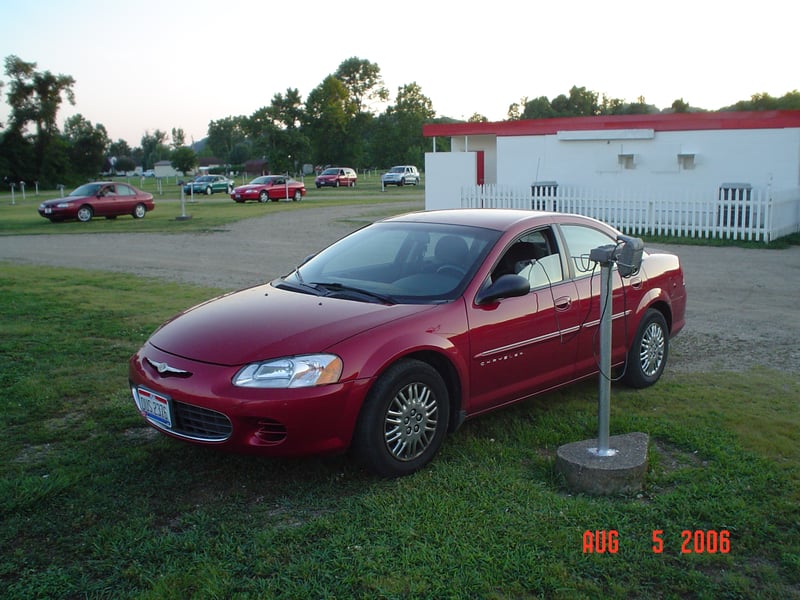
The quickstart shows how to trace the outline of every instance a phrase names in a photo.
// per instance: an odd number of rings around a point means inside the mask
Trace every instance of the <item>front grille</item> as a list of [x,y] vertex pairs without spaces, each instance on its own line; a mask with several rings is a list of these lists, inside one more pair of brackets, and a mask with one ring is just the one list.
[[206,441],[223,441],[230,437],[232,430],[232,425],[229,419],[223,414],[218,412],[173,400],[174,423],[171,432],[194,439]]

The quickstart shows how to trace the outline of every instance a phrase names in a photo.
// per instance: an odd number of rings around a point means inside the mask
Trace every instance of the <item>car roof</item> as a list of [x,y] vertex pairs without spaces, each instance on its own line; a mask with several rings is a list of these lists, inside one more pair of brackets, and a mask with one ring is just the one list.
[[409,213],[386,219],[386,221],[408,221],[428,223],[443,223],[461,225],[476,226],[499,230],[504,230],[521,221],[529,220],[533,223],[537,221],[550,222],[555,213],[508,209],[444,209]]
[[448,224],[481,227],[500,231],[504,231],[518,227],[526,228],[555,223],[581,223],[585,225],[596,225],[602,228],[614,231],[613,227],[589,217],[576,214],[516,209],[473,208],[475,209],[449,209],[413,212],[387,218],[383,222],[411,222]]

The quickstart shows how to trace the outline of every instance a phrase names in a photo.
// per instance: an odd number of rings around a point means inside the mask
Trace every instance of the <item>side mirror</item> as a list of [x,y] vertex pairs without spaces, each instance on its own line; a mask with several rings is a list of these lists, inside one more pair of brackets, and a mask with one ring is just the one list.
[[528,294],[530,290],[530,283],[528,279],[519,275],[511,274],[507,274],[502,276],[479,293],[476,298],[476,304],[481,305],[491,303],[504,298],[519,297]]

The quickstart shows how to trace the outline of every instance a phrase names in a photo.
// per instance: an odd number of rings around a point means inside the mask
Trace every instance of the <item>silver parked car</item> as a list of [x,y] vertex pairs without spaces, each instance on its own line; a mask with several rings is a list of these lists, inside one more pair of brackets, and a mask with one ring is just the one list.
[[384,186],[389,185],[395,185],[399,186],[408,185],[418,185],[420,181],[420,176],[417,167],[409,165],[393,166],[389,171],[382,176],[382,183]]

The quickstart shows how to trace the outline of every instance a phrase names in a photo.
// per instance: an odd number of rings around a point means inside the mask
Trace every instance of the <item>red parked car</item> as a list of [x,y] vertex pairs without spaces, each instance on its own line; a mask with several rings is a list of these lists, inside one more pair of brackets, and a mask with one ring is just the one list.
[[42,202],[38,207],[38,211],[41,216],[55,222],[71,219],[76,219],[83,222],[88,222],[95,216],[114,218],[121,215],[131,215],[135,218],[143,218],[147,212],[155,208],[152,194],[140,190],[129,184],[116,182],[96,182],[85,184],[77,188],[65,197]]
[[[429,463],[448,432],[454,431],[463,420],[597,374],[600,268],[588,259],[591,249],[620,243],[619,232],[603,223],[576,215],[493,209],[424,211],[395,217],[368,226],[331,245],[282,278],[212,300],[188,310],[164,324],[129,361],[129,375],[133,398],[144,420],[163,433],[192,443],[266,455],[296,455],[342,451],[350,447],[365,465],[382,476],[405,476]],[[676,255],[644,251],[640,269],[624,279],[614,270],[613,297],[613,363],[631,386],[645,387],[657,382],[666,365],[670,339],[684,327],[686,296],[683,272]]]
[[276,201],[283,199],[301,200],[306,194],[306,189],[303,183],[297,181],[290,177],[282,175],[268,175],[255,178],[248,184],[234,188],[230,195],[233,200],[239,203],[249,200],[253,200],[261,202]]

